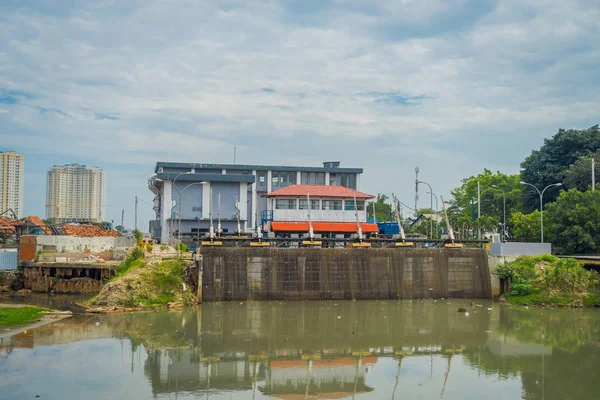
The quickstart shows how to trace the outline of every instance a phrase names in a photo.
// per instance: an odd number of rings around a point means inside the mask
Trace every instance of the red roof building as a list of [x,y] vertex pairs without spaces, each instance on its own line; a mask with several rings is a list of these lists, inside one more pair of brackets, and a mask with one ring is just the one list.
[[376,224],[366,222],[366,200],[373,199],[375,196],[340,186],[312,185],[292,185],[264,195],[268,200],[268,208],[273,214],[270,230],[275,232],[288,233],[305,233],[309,231],[309,212],[314,233],[341,234],[356,233],[359,222],[363,233],[376,233],[378,229]]

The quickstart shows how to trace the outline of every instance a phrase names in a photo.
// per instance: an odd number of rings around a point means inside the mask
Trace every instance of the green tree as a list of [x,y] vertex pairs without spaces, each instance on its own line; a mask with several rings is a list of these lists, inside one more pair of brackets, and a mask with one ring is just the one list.
[[567,191],[562,191],[555,203],[548,204],[546,215],[552,240],[556,247],[556,252],[560,254],[583,254],[598,253],[600,249],[600,191],[591,191],[581,192],[575,189]]
[[[513,237],[525,242],[539,242],[541,234],[541,222],[539,209],[534,211],[534,212],[527,214],[520,212],[516,212],[511,215],[510,222],[510,230]],[[548,231],[547,226],[545,228],[545,233]]]
[[133,232],[133,236],[135,237],[136,241],[138,247],[142,247],[143,235],[141,231],[136,228]]
[[567,189],[575,188],[582,192],[591,189],[592,159],[595,159],[596,163],[594,167],[596,177],[600,178],[600,153],[598,151],[589,155],[579,157],[565,172],[563,183]]
[[373,218],[373,202],[375,203],[375,209],[376,219],[382,222],[387,222],[391,220],[392,206],[388,201],[388,195],[379,193],[376,198],[372,201],[367,203],[367,218]]
[[[451,190],[452,199],[449,201],[448,214],[451,224],[458,230],[462,231],[471,228],[477,228],[478,224],[484,230],[491,230],[498,227],[503,221],[503,197],[502,190],[504,190],[506,201],[507,226],[509,226],[509,219],[510,213],[523,210],[521,195],[522,186],[519,182],[519,175],[507,175],[499,172],[493,173],[489,170],[485,169],[483,173],[463,179],[461,186]],[[479,181],[481,196],[481,218],[477,221],[473,221],[473,215],[477,219],[477,185]]]
[[[551,139],[545,139],[541,148],[532,152],[521,164],[521,180],[536,186],[541,190],[548,185],[561,182],[565,179],[566,170],[581,157],[600,150],[600,127],[596,125],[588,129],[582,130],[571,129],[567,130],[561,129]],[[539,194],[532,188],[523,191],[523,196],[527,212],[539,207]],[[544,195],[544,203],[551,203],[559,196],[559,190],[553,188]]]

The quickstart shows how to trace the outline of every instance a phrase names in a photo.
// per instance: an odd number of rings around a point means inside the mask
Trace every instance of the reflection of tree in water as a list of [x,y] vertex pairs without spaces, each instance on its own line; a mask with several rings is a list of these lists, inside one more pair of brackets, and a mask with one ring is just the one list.
[[600,319],[596,310],[581,310],[531,309],[500,307],[500,322],[491,336],[487,348],[465,352],[465,362],[474,368],[478,368],[488,375],[497,375],[499,379],[506,379],[517,376],[521,377],[524,399],[597,399],[600,392],[600,382],[597,378],[597,370],[600,360]]

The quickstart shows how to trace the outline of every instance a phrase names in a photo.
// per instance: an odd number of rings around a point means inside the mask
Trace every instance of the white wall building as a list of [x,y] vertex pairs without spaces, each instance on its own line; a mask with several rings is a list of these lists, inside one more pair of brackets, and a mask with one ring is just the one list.
[[[11,209],[17,218],[23,218],[23,212],[24,175],[24,155],[10,151],[0,152],[0,215]],[[10,213],[4,216],[13,216]]]
[[54,166],[47,174],[47,185],[46,218],[60,222],[103,222],[106,218],[106,176],[101,168],[76,164],[66,164],[61,166]]
[[367,224],[366,200],[374,199],[374,196],[341,186],[297,185],[292,185],[264,195],[268,200],[268,209],[272,211],[272,220],[270,230],[277,232],[308,232],[309,211],[314,232],[352,233],[357,231],[357,222],[361,224],[361,229],[365,232],[377,232],[377,224]]

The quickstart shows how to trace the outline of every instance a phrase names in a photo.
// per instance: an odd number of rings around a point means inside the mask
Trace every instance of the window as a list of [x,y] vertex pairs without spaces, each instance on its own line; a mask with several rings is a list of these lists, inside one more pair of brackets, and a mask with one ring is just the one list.
[[358,210],[365,210],[365,201],[363,200],[357,200],[357,206]]
[[272,187],[285,187],[296,183],[296,172],[272,171]]
[[356,174],[340,174],[340,186],[343,186],[352,189],[356,189]]
[[306,199],[299,199],[299,209],[303,210],[307,210],[308,208],[308,200]]
[[258,187],[265,187],[266,185],[266,171],[258,171],[257,173]]
[[276,209],[296,209],[296,200],[294,199],[276,199]]
[[340,200],[323,200],[322,203],[322,210],[342,210],[342,201]]
[[334,186],[337,184],[336,181],[336,174],[331,174],[330,172],[329,181],[329,185]]
[[345,200],[345,208],[343,208],[347,211],[352,210],[354,210],[354,201],[352,200]]
[[310,200],[310,206],[311,210],[319,210],[319,200]]
[[325,183],[325,173],[318,173],[310,172],[312,173],[306,172],[302,172],[301,177],[301,183],[303,184],[316,185],[324,185]]

